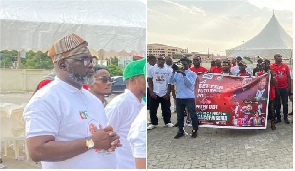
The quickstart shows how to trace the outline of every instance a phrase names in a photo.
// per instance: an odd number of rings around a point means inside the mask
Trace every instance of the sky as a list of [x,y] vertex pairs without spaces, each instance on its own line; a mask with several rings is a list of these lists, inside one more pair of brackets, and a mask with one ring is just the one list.
[[225,55],[225,50],[238,46],[256,36],[265,26],[273,15],[273,10],[276,17],[279,22],[288,34],[293,38],[293,12],[294,4],[293,0],[237,0],[233,1],[217,0],[192,0],[188,1],[180,0],[147,0],[147,44],[158,43],[183,48],[188,48],[189,53],[190,52],[208,53],[208,48],[210,54],[219,55]]

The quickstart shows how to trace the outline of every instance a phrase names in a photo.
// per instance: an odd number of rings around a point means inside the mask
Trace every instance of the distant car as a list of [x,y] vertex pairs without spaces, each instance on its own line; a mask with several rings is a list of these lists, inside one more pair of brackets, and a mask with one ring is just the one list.
[[123,78],[123,76],[115,76],[111,77],[112,79],[112,93],[123,93],[125,91],[126,87],[126,82]]

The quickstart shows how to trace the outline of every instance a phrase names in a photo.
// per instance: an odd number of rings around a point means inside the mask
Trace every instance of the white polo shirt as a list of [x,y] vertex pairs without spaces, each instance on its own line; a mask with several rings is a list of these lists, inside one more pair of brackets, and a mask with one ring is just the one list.
[[120,137],[120,141],[123,146],[117,149],[115,153],[116,157],[117,169],[132,169],[136,168],[134,159],[129,141],[127,139],[128,134],[132,123],[139,113],[142,108],[145,104],[146,103],[142,101],[140,102],[130,90],[126,89],[125,88],[125,92],[117,96],[113,99],[110,102],[105,108],[106,113],[109,125],[113,126],[114,130]]
[[[55,141],[70,141],[91,136],[92,128],[96,127],[98,129],[101,127],[107,127],[107,121],[103,105],[99,99],[83,88],[80,90],[72,86],[56,77],[54,78],[56,79],[38,91],[30,100],[24,111],[23,115],[26,123],[26,138],[45,135],[51,135],[55,137]],[[93,148],[84,153],[67,160],[56,162],[49,162],[41,161],[42,169],[111,169],[115,168],[115,153],[108,153],[96,152]]]
[[147,134],[146,129],[147,131],[147,105],[145,105],[141,110],[138,115],[135,119],[131,125],[131,127],[128,135],[128,139],[130,143],[134,158],[146,158],[147,151],[146,146]]

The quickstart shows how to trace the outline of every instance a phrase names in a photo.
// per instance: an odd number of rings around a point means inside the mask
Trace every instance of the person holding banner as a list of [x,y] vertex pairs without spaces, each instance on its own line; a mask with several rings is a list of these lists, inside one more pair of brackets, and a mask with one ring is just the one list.
[[[237,65],[231,68],[231,72],[233,75],[237,75],[240,71],[240,69],[238,65],[243,59],[241,56],[237,56],[236,59]],[[253,74],[251,74],[252,72],[252,71],[250,67],[248,66],[246,66],[246,69],[245,69],[247,73],[251,75]]]
[[274,105],[275,95],[276,97],[275,91],[275,87],[277,84],[274,71],[270,69],[270,61],[268,60],[264,60],[261,65],[263,70],[257,73],[257,76],[260,76],[266,73],[271,74],[270,89],[269,93],[269,97],[268,112],[269,118],[271,121],[271,128],[272,130],[276,130],[275,121],[276,115],[275,117]]
[[245,62],[246,61],[241,61],[238,63],[239,71],[236,75],[237,76],[252,76],[251,72],[247,72],[247,70],[246,70],[248,66],[247,65]]
[[190,68],[189,69],[197,74],[200,73],[204,73],[209,71],[204,67],[200,65],[201,63],[201,57],[199,56],[194,56],[193,59],[193,64],[194,66]]
[[210,72],[213,73],[221,73],[223,70],[221,64],[221,60],[222,59],[218,58],[214,61],[216,61],[216,66],[215,66],[211,68],[210,67]]
[[276,54],[274,55],[275,63],[270,66],[271,69],[273,69],[276,75],[276,79],[277,83],[276,90],[275,107],[277,118],[276,123],[281,122],[281,116],[280,112],[281,108],[281,99],[282,101],[284,118],[285,123],[288,124],[290,123],[288,119],[288,96],[290,95],[291,91],[291,82],[290,71],[289,66],[282,62],[282,57],[280,54]]
[[227,75],[233,75],[230,71],[230,66],[231,68],[230,63],[228,60],[226,60],[222,62],[222,73],[220,74]]
[[197,76],[195,73],[189,70],[189,62],[187,58],[183,58],[179,60],[182,63],[183,67],[181,68],[175,65],[171,68],[173,68],[173,73],[170,79],[170,83],[176,83],[176,96],[177,116],[178,132],[174,139],[177,139],[185,135],[184,132],[184,110],[186,106],[192,120],[192,124],[193,128],[191,136],[192,138],[196,138],[197,136],[198,124],[198,117],[196,113],[195,104],[195,97],[194,95],[195,83]]

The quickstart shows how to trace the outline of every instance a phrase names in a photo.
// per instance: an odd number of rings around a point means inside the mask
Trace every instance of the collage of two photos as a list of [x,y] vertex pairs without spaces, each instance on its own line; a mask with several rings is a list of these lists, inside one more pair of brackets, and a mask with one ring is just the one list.
[[288,0],[281,1],[277,0],[266,2],[262,0],[217,1],[147,0],[122,0],[110,1],[102,0],[58,1],[40,0],[18,1],[4,0],[0,2],[0,91],[1,95],[0,100],[0,169],[293,169],[293,17],[292,2]]

